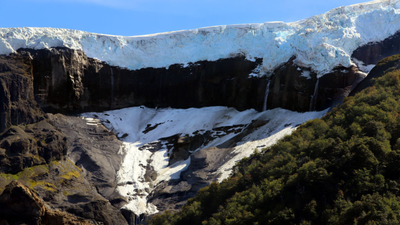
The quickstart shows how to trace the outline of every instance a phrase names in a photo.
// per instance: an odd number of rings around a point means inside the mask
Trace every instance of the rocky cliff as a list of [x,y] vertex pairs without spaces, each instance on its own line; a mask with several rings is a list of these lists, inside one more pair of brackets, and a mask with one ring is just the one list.
[[35,102],[34,91],[34,86],[32,68],[31,62],[28,58],[15,55],[10,56],[0,56],[0,127],[0,131],[4,131],[5,128],[13,125],[34,123],[44,118],[39,105]]
[[[130,70],[112,66],[94,59],[88,58],[82,51],[63,48],[53,48],[41,50],[20,49],[17,53],[3,59],[19,58],[25,60],[24,66],[31,69],[31,80],[35,99],[46,112],[62,112],[66,113],[90,111],[98,111],[135,106],[184,108],[214,106],[227,106],[242,110],[253,108],[259,111],[279,107],[297,111],[321,110],[328,107],[341,98],[365,76],[354,66],[347,68],[338,68],[318,79],[316,74],[309,69],[297,66],[292,59],[278,68],[268,77],[259,77],[250,75],[262,62],[262,60],[250,61],[243,56],[212,61],[201,61],[189,64],[185,66],[178,64],[172,65],[167,68],[146,68],[138,70]],[[9,117],[10,113],[5,113]]]

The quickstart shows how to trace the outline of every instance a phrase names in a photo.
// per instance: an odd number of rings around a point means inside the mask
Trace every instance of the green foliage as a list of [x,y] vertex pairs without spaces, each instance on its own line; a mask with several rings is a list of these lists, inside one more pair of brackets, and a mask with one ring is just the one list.
[[189,200],[186,206],[178,213],[167,212],[154,218],[149,224],[187,224],[218,225],[245,224],[393,224],[399,224],[400,210],[400,142],[400,70],[393,67],[400,60],[400,56],[395,56],[380,62],[379,66],[387,70],[385,75],[377,79],[374,86],[366,89],[353,97],[346,98],[341,106],[335,108],[322,119],[314,119],[302,125],[293,133],[269,148],[255,151],[253,155],[238,162],[233,170],[232,177],[219,184],[214,183],[198,192],[197,196]]
[[[14,180],[18,180],[25,185],[33,189],[43,189],[47,191],[55,192],[58,191],[58,186],[65,184],[68,185],[71,179],[82,180],[85,178],[82,175],[82,170],[69,160],[64,161],[53,161],[49,164],[44,164],[26,168],[22,171],[16,174],[0,173],[0,194],[10,182]],[[42,180],[42,179],[50,176],[50,171],[52,167],[57,168],[57,176],[53,180],[49,179]]]

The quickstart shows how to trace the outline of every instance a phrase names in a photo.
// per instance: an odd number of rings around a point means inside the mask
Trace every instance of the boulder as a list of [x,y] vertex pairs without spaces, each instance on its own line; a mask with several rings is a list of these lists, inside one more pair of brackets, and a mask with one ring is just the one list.
[[60,224],[83,225],[92,224],[81,218],[63,212],[51,210],[46,208],[42,200],[38,197],[36,193],[24,185],[17,181],[12,181],[0,196],[0,217],[3,223],[14,224],[20,224],[45,225],[49,224],[56,225]]

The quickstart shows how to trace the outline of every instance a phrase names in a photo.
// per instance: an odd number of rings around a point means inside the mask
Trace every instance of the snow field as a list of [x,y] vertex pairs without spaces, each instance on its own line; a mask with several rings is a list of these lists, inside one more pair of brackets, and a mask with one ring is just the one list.
[[[117,175],[118,183],[118,191],[130,201],[125,207],[139,215],[143,213],[148,214],[153,214],[157,212],[157,208],[147,201],[147,196],[159,182],[179,178],[182,171],[186,170],[190,163],[190,157],[186,160],[180,161],[168,166],[169,162],[169,156],[165,141],[160,141],[159,139],[177,134],[181,136],[190,135],[197,131],[203,132],[219,127],[238,125],[248,125],[254,120],[265,120],[269,122],[244,138],[233,150],[234,157],[227,161],[216,173],[221,181],[229,176],[232,168],[237,161],[252,154],[255,148],[260,148],[270,146],[285,135],[290,134],[297,125],[314,118],[321,117],[327,111],[301,113],[280,109],[276,109],[259,112],[252,109],[240,112],[233,108],[221,107],[213,107],[182,109],[152,109],[144,107],[134,107],[100,113],[85,113],[81,115],[86,118],[88,124],[95,125],[99,120],[109,129],[115,132],[123,142],[120,153],[125,155],[121,168]],[[219,137],[205,145],[200,147],[201,149],[218,146],[237,135],[233,133],[228,134],[218,131]],[[153,180],[146,180],[146,171],[150,166],[157,174],[157,178]],[[155,152],[151,145],[158,142],[160,147]],[[148,124],[155,129],[148,131]]]

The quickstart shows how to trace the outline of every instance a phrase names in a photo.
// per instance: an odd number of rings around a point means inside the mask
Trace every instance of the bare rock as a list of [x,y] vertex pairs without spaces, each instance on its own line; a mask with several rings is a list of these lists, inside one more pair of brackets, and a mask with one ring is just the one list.
[[53,115],[48,113],[48,118],[51,124],[64,133],[69,138],[67,155],[76,165],[86,170],[86,179],[96,186],[97,191],[105,198],[108,199],[118,207],[122,207],[124,202],[116,191],[117,184],[116,175],[122,163],[123,155],[119,153],[122,143],[113,132],[110,131],[101,124],[93,125],[88,125],[85,119],[78,117],[66,116],[59,114]]
[[0,133],[10,126],[13,125],[34,123],[43,119],[43,113],[34,99],[34,87],[32,71],[32,67],[29,60],[25,57],[14,55],[8,56],[0,56]]
[[46,213],[43,219],[43,223],[41,224],[58,225],[66,225],[64,224],[73,225],[85,225],[94,224],[84,219],[83,219],[61,211],[55,210],[46,210]]
[[90,224],[88,221],[63,212],[51,210],[47,209],[42,201],[37,194],[24,185],[17,181],[12,181],[6,188],[0,197],[0,216],[3,220],[3,223],[14,224],[33,224],[37,225],[44,224],[42,225],[51,224],[60,224],[83,225]]
[[368,87],[372,87],[375,82],[375,78],[376,79],[391,71],[396,70],[400,68],[400,62],[399,64],[400,55],[394,55],[392,56],[391,56],[381,60],[370,72],[366,78],[362,81],[354,88],[350,94],[350,96],[352,96]]
[[67,139],[65,135],[55,129],[55,128],[45,121],[41,121],[37,123],[24,126],[13,126],[7,129],[4,133],[0,135],[0,172],[11,173],[16,173],[28,167],[48,163],[54,160],[63,160],[67,152]]
[[130,70],[112,66],[94,59],[89,58],[81,51],[64,48],[41,49],[43,50],[21,49],[17,51],[19,55],[30,59],[35,85],[35,97],[37,101],[46,112],[68,112],[101,111],[126,107],[144,105],[150,107],[167,107],[182,108],[224,105],[234,107],[240,110],[252,108],[261,108],[263,103],[265,86],[264,78],[248,77],[251,72],[260,64],[262,60],[250,61],[243,56],[235,56],[231,58],[214,61],[202,61],[191,63],[187,68],[179,64],[172,65],[168,68],[146,68],[138,70]]
[[382,41],[376,42],[372,42],[358,48],[353,52],[352,57],[362,62],[366,65],[376,64],[381,60],[385,58],[396,54],[400,54],[400,32],[396,32],[395,34],[387,38]]
[[291,58],[288,62],[276,69],[271,77],[270,87],[267,103],[267,108],[270,109],[279,107],[295,111],[303,111],[322,110],[337,104],[341,102],[343,98],[347,96],[350,92],[366,75],[362,73],[354,66],[347,68],[341,67],[335,68],[332,72],[325,75],[318,79],[316,74],[309,68],[304,68],[295,64],[295,58]]
[[[327,108],[340,97],[344,96],[343,92],[348,93],[347,87],[354,85],[358,80],[355,68],[336,68],[332,73],[325,75],[318,86],[316,74],[312,72],[310,68],[303,68],[296,65],[294,57],[279,67],[268,76],[250,76],[262,62],[261,58],[253,62],[240,55],[214,61],[201,61],[184,66],[177,64],[172,65],[168,68],[145,68],[137,70],[132,70],[111,66],[103,62],[88,57],[82,51],[65,48],[38,49],[21,49],[14,55],[2,58],[8,65],[18,59],[19,64],[29,76],[19,76],[18,81],[13,76],[19,72],[18,68],[7,68],[10,72],[6,80],[16,80],[12,85],[3,85],[5,99],[10,99],[8,95],[10,89],[27,95],[17,98],[31,103],[31,108],[36,109],[31,102],[32,95],[45,112],[58,112],[65,113],[91,111],[100,111],[135,106],[187,108],[193,107],[222,106],[234,107],[239,110],[253,109],[263,110],[266,96],[268,96],[268,109],[279,107],[297,111],[304,111]],[[4,105],[2,112],[6,121],[10,121],[11,111]],[[29,113],[25,113],[23,117],[35,120]],[[335,82],[327,82],[323,80],[332,80]],[[8,100],[4,104],[11,105]],[[269,93],[266,91],[269,83]],[[30,88],[22,90],[26,86]]]
[[0,202],[2,206],[2,211],[4,215],[2,217],[19,217],[23,220],[30,221],[28,222],[33,223],[40,224],[41,219],[45,214],[46,210],[44,204],[37,195],[28,188],[17,181],[12,181],[6,188],[3,193],[0,197]]

